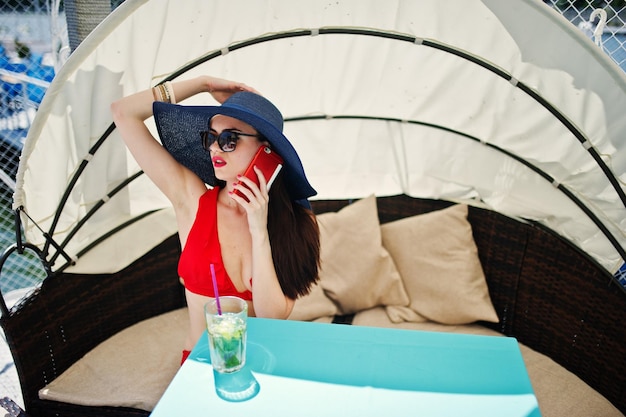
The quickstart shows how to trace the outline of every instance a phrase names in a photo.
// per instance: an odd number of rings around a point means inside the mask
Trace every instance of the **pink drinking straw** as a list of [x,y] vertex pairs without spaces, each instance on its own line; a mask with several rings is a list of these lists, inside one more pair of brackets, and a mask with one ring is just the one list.
[[222,314],[219,296],[216,278],[215,273],[214,265],[212,262],[210,265],[211,274],[216,302],[217,307],[218,315]]

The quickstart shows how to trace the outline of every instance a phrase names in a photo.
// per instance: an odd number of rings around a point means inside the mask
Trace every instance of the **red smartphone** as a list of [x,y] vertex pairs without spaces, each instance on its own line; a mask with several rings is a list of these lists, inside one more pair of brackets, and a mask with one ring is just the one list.
[[[254,170],[254,166],[260,169],[266,179],[268,190],[282,168],[283,160],[279,155],[266,146],[261,146],[253,158],[243,175],[253,181],[258,187],[259,183],[259,180]],[[236,191],[237,194],[248,201],[246,197],[239,191]],[[237,184],[243,184],[240,180]]]

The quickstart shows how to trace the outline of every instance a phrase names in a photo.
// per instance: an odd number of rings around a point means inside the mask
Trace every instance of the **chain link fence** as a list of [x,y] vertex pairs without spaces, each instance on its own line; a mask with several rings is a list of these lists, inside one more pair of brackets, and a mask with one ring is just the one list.
[[[12,198],[21,150],[29,128],[46,91],[53,78],[70,54],[70,38],[68,34],[68,21],[76,26],[76,14],[98,10],[100,19],[124,1],[122,0],[79,0],[69,1],[55,0],[0,0],[0,254],[17,241],[12,208]],[[0,290],[8,301],[20,298],[26,288],[31,288],[45,278],[44,272],[35,254],[27,252],[22,253],[12,252],[1,269]],[[98,21],[75,28],[84,37]],[[65,8],[73,18],[66,19]],[[80,42],[73,38],[74,43]]]
[[[20,153],[27,133],[45,93],[55,74],[69,54],[63,13],[59,13],[59,2],[15,0],[2,2],[0,6],[0,250],[3,251],[16,242],[16,230],[12,208],[12,198]],[[34,254],[27,251],[22,254],[15,252],[9,255],[1,271],[0,289],[9,301],[18,299],[25,289],[33,287],[43,279],[45,275]]]
[[[3,251],[16,241],[14,218],[11,208],[16,173],[23,142],[45,92],[56,71],[51,52],[52,48],[51,42],[52,22],[50,10],[40,4],[31,4],[15,2],[4,2],[0,11],[0,247]],[[0,289],[9,298],[17,298],[20,290],[37,284],[44,276],[40,268],[36,266],[35,258],[27,253],[20,255],[16,253],[9,256],[1,272]]]
[[626,72],[626,0],[544,0],[544,2],[560,13],[592,40],[619,65]]

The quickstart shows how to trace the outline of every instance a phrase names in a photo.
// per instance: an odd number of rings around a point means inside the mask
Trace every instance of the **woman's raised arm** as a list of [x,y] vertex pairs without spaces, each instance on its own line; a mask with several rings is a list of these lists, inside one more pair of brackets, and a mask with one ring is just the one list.
[[190,80],[168,83],[166,89],[152,88],[125,97],[112,103],[111,108],[113,119],[122,138],[141,168],[174,205],[184,202],[193,188],[203,184],[201,179],[174,159],[151,134],[144,121],[152,116],[152,106],[154,101],[168,98],[172,102],[181,101],[194,95],[205,92],[211,93],[216,100],[221,103],[234,93],[240,91],[255,91],[244,84],[207,76],[201,76]]

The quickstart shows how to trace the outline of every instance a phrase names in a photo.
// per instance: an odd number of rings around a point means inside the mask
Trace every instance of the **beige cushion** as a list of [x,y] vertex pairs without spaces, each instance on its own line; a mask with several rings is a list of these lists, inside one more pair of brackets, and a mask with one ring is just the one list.
[[353,319],[352,324],[358,326],[381,327],[385,327],[410,330],[419,330],[435,332],[455,332],[467,334],[486,335],[502,335],[497,332],[475,323],[454,325],[447,325],[431,321],[417,322],[409,322],[405,321],[396,323],[391,320],[384,307],[378,307],[362,311],[356,314]]
[[373,195],[348,205],[336,213],[325,213],[317,216],[320,228],[321,259],[320,284],[327,296],[337,304],[339,314],[348,314],[379,305],[407,305],[409,300],[398,272],[389,254],[381,244],[381,235],[375,196]]
[[410,298],[409,307],[387,307],[388,316],[395,322],[407,321],[420,322],[428,320],[446,324],[465,324],[481,320],[494,322],[498,322],[498,316],[492,304],[470,224],[467,220],[468,207],[460,204],[445,209],[398,220],[381,226],[383,244],[392,256],[404,282],[404,286]]
[[543,417],[558,417],[562,416],[573,417],[625,417],[622,413],[598,392],[594,390],[578,377],[548,357],[520,343],[520,349]]
[[[524,345],[519,343],[520,350],[543,417],[625,417],[622,413],[604,397],[575,375],[546,356]],[[412,330],[432,331],[493,336],[503,336],[502,334],[477,324],[453,325],[444,325],[439,323],[429,322],[416,323],[412,322],[393,323],[383,307],[378,307],[355,314],[353,325],[393,328]]]
[[39,391],[39,398],[88,406],[101,406],[105,405],[137,408],[148,411],[152,410],[180,367],[183,343],[188,327],[188,318],[187,309],[183,308],[141,322],[118,333],[99,345],[87,354],[56,379]]
[[[113,406],[137,408],[151,412],[179,368],[182,355],[182,348],[188,325],[188,317],[187,308],[182,308],[141,322],[122,331],[100,344],[47,386],[40,390],[39,397],[43,399],[87,406]],[[331,323],[334,316],[316,317],[315,322]]]
[[334,316],[322,316],[324,317],[320,317],[313,320],[310,320],[313,322],[331,324],[333,322]]
[[310,293],[305,296],[298,298],[295,303],[292,311],[288,319],[292,320],[311,321],[324,317],[337,315],[338,311],[337,306],[325,294],[321,286],[317,284],[311,288]]

